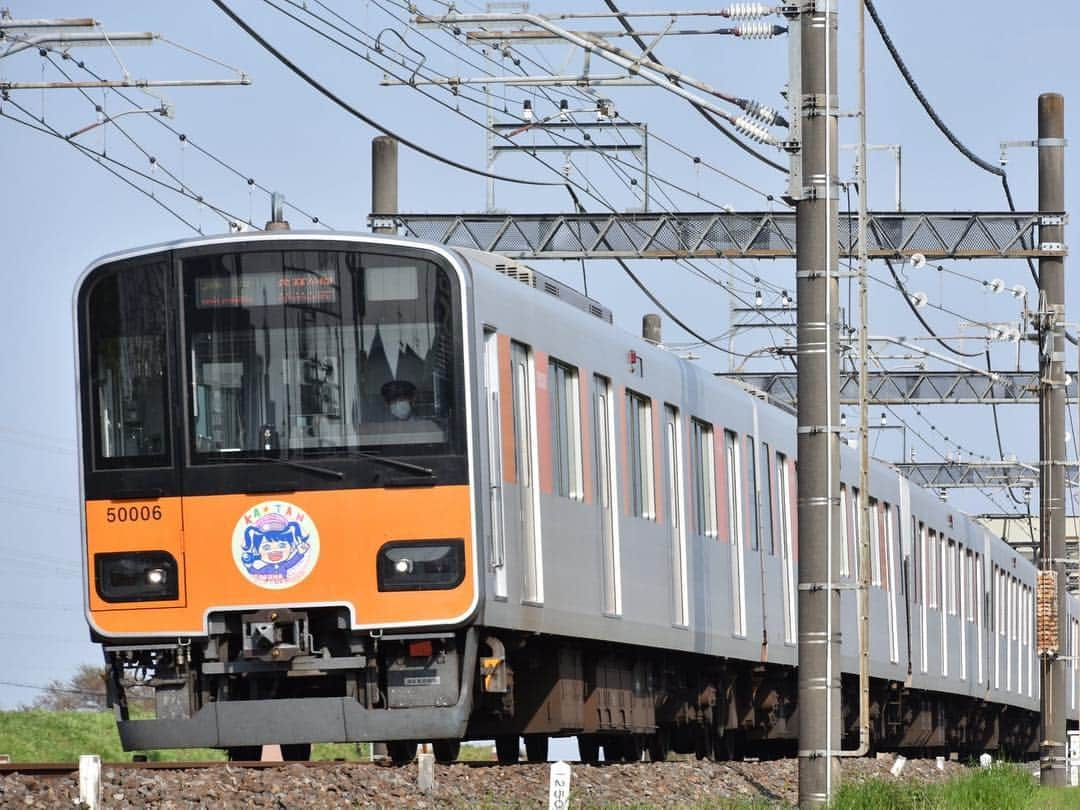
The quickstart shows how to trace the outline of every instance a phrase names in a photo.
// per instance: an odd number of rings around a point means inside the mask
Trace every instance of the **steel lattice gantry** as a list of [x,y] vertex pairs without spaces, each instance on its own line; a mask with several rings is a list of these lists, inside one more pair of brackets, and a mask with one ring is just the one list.
[[[1039,480],[1038,464],[1034,463],[1012,462],[975,462],[948,461],[942,462],[897,463],[893,465],[913,483],[927,488],[940,489],[960,488],[1037,487]],[[1066,465],[1068,470],[1075,472],[1078,463],[1072,462]]]
[[[1038,400],[1039,372],[1035,371],[994,372],[997,379],[971,372],[933,371],[890,371],[886,373],[873,372],[868,375],[868,396],[871,404],[888,405],[952,404],[1036,404]],[[715,374],[722,378],[733,380],[767,395],[780,403],[795,407],[797,400],[797,374],[793,372],[732,372]],[[841,405],[858,405],[858,375],[851,373],[842,373],[840,383]],[[1074,402],[1077,398],[1077,380],[1070,379],[1066,392],[1067,401]]]
[[[371,214],[369,222],[393,220],[403,235],[450,246],[484,250],[516,259],[644,258],[653,259],[698,258],[795,258],[796,224],[794,211],[746,212],[713,211],[696,213],[546,214]],[[1039,242],[1039,226],[1063,222],[1064,215],[1023,212],[877,212],[869,214],[867,247],[869,258],[895,258],[921,254],[928,259],[1031,258],[1065,255],[1063,244]],[[841,256],[856,256],[858,251],[855,216],[840,217],[837,248]]]

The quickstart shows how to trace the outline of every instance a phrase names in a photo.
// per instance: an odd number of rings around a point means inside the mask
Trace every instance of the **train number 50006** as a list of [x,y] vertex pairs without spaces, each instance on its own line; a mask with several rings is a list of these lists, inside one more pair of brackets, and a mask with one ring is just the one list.
[[160,506],[141,505],[143,506],[117,507],[107,507],[106,514],[107,522],[131,522],[157,520],[162,520],[162,511]]

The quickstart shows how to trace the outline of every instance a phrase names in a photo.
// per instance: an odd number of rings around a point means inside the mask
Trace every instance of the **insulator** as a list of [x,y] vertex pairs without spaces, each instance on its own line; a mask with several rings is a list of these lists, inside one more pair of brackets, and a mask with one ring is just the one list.
[[735,28],[735,35],[740,38],[747,39],[770,39],[781,33],[785,30],[782,26],[778,26],[764,22],[749,22],[741,24]]
[[769,126],[777,125],[787,127],[788,123],[787,119],[776,110],[771,107],[752,100],[743,100],[739,105],[746,113],[750,117],[760,121]]
[[766,128],[744,116],[740,116],[734,120],[733,125],[739,132],[751,139],[763,143],[776,145],[776,140]]
[[747,20],[754,19],[759,19],[772,13],[773,9],[763,3],[745,2],[733,4],[723,11],[722,15],[731,19]]

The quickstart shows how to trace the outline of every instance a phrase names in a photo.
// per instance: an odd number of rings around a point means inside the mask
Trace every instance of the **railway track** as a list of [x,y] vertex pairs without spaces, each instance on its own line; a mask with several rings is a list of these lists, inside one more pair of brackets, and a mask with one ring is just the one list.
[[[104,765],[101,776],[105,806],[119,809],[166,805],[182,810],[196,810],[210,805],[228,810],[259,808],[319,808],[331,806],[393,806],[413,810],[436,805],[467,806],[482,804],[542,805],[548,800],[548,763],[507,767],[485,760],[435,766],[435,786],[426,794],[420,787],[417,766],[397,767],[368,762],[203,762],[117,762]],[[601,767],[573,764],[572,793],[591,803],[614,805],[684,806],[696,802],[715,803],[718,797],[741,798],[783,805],[797,800],[798,760],[789,758],[770,761],[719,762],[686,760],[636,764],[608,763]],[[78,766],[70,762],[49,762],[0,764],[0,807],[70,807],[79,795]],[[967,771],[963,763],[946,761],[941,769],[932,758],[908,760],[901,778],[905,781],[936,782]],[[876,777],[892,781],[893,757],[854,759],[844,762],[844,779]]]
[[[190,771],[229,768],[272,770],[290,766],[299,766],[312,769],[335,769],[356,767],[371,768],[393,768],[409,766],[396,766],[388,762],[377,762],[352,760],[308,761],[228,761],[213,760],[188,762],[180,761],[102,762],[102,768],[124,771]],[[14,774],[43,777],[61,777],[79,772],[78,762],[43,763],[27,762],[23,763],[0,763],[0,778]],[[499,766],[498,761],[476,760],[462,760],[450,764],[479,768]],[[538,764],[523,762],[519,764]],[[605,763],[593,763],[601,766]]]

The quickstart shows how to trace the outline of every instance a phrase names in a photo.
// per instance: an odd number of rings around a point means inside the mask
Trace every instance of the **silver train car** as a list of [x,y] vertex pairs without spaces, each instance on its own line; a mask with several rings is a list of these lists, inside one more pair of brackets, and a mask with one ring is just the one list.
[[[77,291],[87,614],[93,637],[103,645],[122,742],[127,749],[215,745],[242,759],[262,743],[284,743],[287,755],[304,756],[313,741],[386,741],[395,761],[409,760],[417,742],[434,741],[437,758],[452,760],[462,739],[495,739],[500,760],[517,761],[521,736],[529,760],[546,760],[549,738],[576,736],[582,759],[663,759],[670,750],[714,758],[791,754],[797,740],[797,462],[794,415],[613,324],[609,309],[552,279],[500,256],[378,236],[278,231],[191,240],[118,254],[93,264]],[[999,538],[877,461],[871,472],[871,738],[876,750],[1034,752],[1038,733],[1039,681],[1034,642],[1034,567]],[[854,592],[845,589],[840,614],[843,729],[850,747],[857,733],[858,651]],[[854,584],[858,520],[857,456],[845,447],[842,456],[840,584]],[[95,327],[95,305],[112,325],[114,310],[144,333],[155,320],[137,307],[162,309],[159,344],[159,357],[120,364],[123,326]],[[285,544],[276,498],[321,527],[314,543]],[[156,692],[156,717],[136,719],[127,708],[134,684]],[[148,439],[147,416],[124,426],[127,412],[152,413],[172,442]],[[1067,605],[1070,658],[1080,650],[1080,606]],[[407,398],[422,420],[397,424],[390,396]],[[1078,717],[1078,672],[1070,659],[1069,722]],[[151,524],[112,527],[117,515],[156,516]],[[125,384],[121,410],[103,406]],[[242,516],[264,527],[248,539]],[[258,569],[263,540],[273,558]],[[108,281],[138,271],[135,284]],[[271,339],[289,356],[271,358]],[[139,397],[165,398],[149,409]]]

